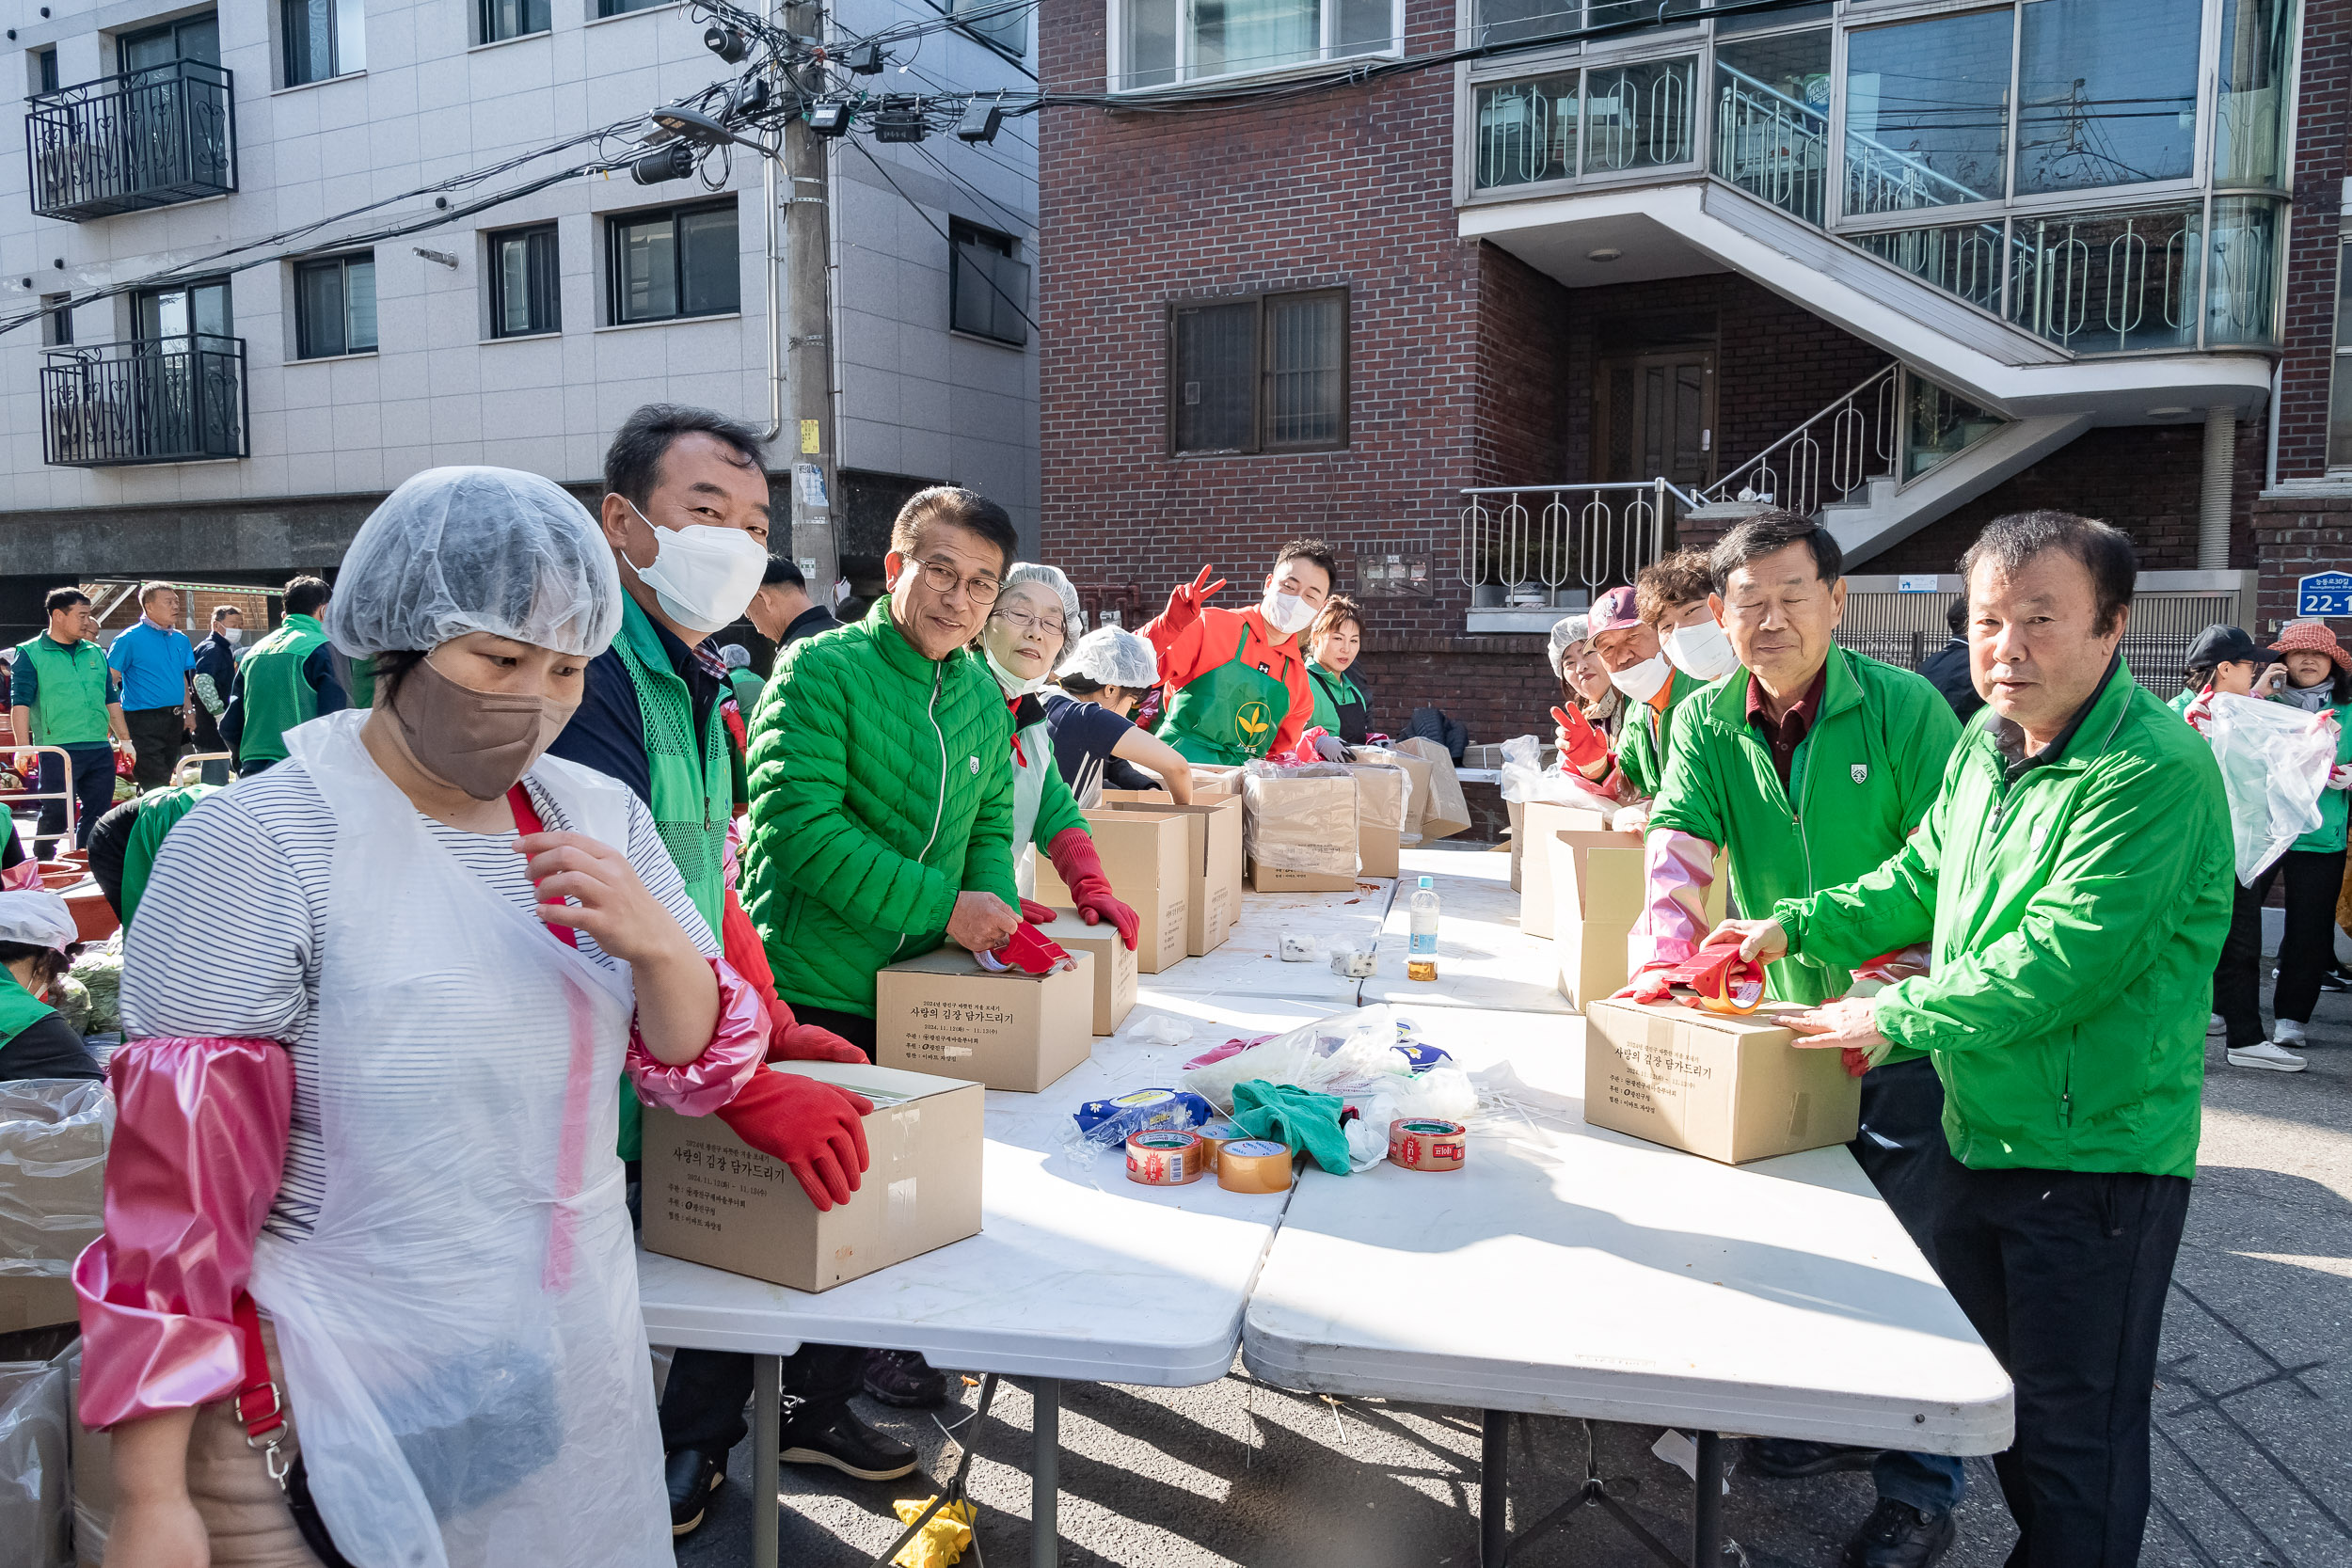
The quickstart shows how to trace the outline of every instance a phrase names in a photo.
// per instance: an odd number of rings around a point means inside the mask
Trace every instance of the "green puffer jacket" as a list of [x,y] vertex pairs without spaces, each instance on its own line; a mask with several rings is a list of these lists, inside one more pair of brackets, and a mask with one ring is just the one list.
[[2061,756],[2010,783],[1985,708],[1967,726],[1922,826],[1886,863],[1851,883],[1773,907],[1794,950],[1838,969],[1899,945],[1933,938],[1933,973],[1892,985],[1876,997],[1877,1027],[1894,1044],[1930,1051],[1947,1092],[1943,1124],[1952,1153],[1969,1167],[2194,1175],[2213,970],[2230,922],[2234,882],[2233,841],[2220,773],[2206,741],[2136,681],[2119,658]]
[[1009,717],[996,683],[980,661],[961,651],[935,664],[908,643],[894,625],[885,594],[863,620],[793,643],[769,683],[750,728],[750,825],[743,856],[744,904],[765,941],[779,994],[790,1004],[872,1016],[878,970],[939,946],[959,894],[982,890],[1014,902],[1010,840],[1013,812]]

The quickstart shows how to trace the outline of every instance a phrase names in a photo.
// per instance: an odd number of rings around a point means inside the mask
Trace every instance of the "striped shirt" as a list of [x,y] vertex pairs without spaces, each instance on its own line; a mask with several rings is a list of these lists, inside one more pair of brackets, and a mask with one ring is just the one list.
[[[289,1240],[310,1233],[325,1194],[325,1173],[317,1091],[319,984],[336,831],[333,816],[302,763],[289,760],[211,797],[175,825],[158,854],[135,921],[126,934],[120,1005],[126,1037],[267,1037],[287,1043],[295,1082],[282,1183],[264,1229]],[[718,957],[718,946],[689,896],[644,805],[630,796],[627,854],[641,879],[707,957]],[[471,833],[420,816],[434,840],[488,887],[525,911],[536,910],[535,895],[510,833]],[[548,832],[568,831],[561,807],[534,785],[531,795]],[[577,933],[581,955],[606,969],[620,968],[583,929]]]

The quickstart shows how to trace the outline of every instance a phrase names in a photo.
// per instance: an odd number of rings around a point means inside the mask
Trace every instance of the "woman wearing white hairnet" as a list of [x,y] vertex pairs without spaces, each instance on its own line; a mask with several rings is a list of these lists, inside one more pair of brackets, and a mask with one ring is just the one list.
[[1579,774],[1614,796],[1613,751],[1623,725],[1623,701],[1593,646],[1587,615],[1565,616],[1552,626],[1549,639],[1547,661],[1560,687],[1563,705],[1552,709],[1561,769]]
[[1087,925],[1112,922],[1130,949],[1136,945],[1140,920],[1132,908],[1116,897],[1102,866],[1086,822],[1056,762],[1041,694],[1081,609],[1075,588],[1057,568],[1019,562],[1010,568],[977,642],[983,658],[1005,694],[1012,723],[1011,751],[1015,787],[1015,815],[1011,842],[1016,847],[1016,883],[1025,921],[1051,921],[1054,911],[1030,899],[1036,884],[1034,847],[1041,844]]
[[[1086,634],[1071,648],[1055,679],[1060,689],[1043,695],[1049,732],[1059,770],[1082,810],[1098,804],[1104,785],[1123,789],[1168,789],[1178,804],[1191,803],[1191,765],[1174,748],[1132,722],[1128,716],[1157,682],[1156,651],[1146,638],[1116,626],[1103,626]],[[1135,765],[1153,769],[1158,779],[1139,772]]]
[[[409,479],[365,523],[346,555],[327,620],[337,644],[376,670],[376,705],[319,718],[288,733],[289,760],[202,802],[166,839],[126,943],[121,1006],[129,1042],[108,1064],[120,1117],[106,1178],[105,1231],[75,1265],[85,1342],[81,1416],[112,1433],[119,1495],[108,1559],[139,1564],[400,1564],[414,1568],[671,1563],[659,1444],[614,1132],[623,1069],[651,1104],[723,1117],[748,1141],[786,1158],[812,1127],[839,1139],[822,1160],[862,1164],[861,1099],[760,1068],[768,1031],[756,995],[720,960],[644,807],[616,781],[542,753],[580,701],[585,663],[612,638],[623,610],[612,554],[585,509],[548,480],[497,468],[440,468]],[[796,1120],[773,1097],[817,1107]]]
[[69,952],[79,938],[76,924],[65,900],[56,893],[42,890],[0,892],[0,1082],[38,1079],[97,1079],[103,1075],[81,1037],[47,1002],[49,990],[70,966]]

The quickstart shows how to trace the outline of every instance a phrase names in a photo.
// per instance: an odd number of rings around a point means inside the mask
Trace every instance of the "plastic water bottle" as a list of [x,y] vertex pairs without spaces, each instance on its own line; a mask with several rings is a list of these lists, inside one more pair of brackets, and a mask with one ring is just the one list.
[[1407,974],[1409,980],[1434,982],[1438,977],[1437,959],[1440,902],[1430,877],[1421,876],[1409,905],[1409,938]]

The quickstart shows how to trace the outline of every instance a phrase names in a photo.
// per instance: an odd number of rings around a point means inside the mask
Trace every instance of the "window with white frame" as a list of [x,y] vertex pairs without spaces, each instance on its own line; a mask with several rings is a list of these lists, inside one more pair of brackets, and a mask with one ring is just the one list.
[[2330,471],[2352,470],[2352,243],[2347,243],[2340,249],[2333,372],[2327,446],[2327,463]]
[[372,252],[299,262],[295,268],[295,301],[297,357],[307,359],[374,352],[378,346],[375,280]]
[[1140,88],[1397,51],[1397,0],[1120,0],[1121,47],[1116,73],[1120,87]]
[[357,72],[365,69],[364,0],[282,0],[280,14],[283,49],[284,86],[294,87]]

